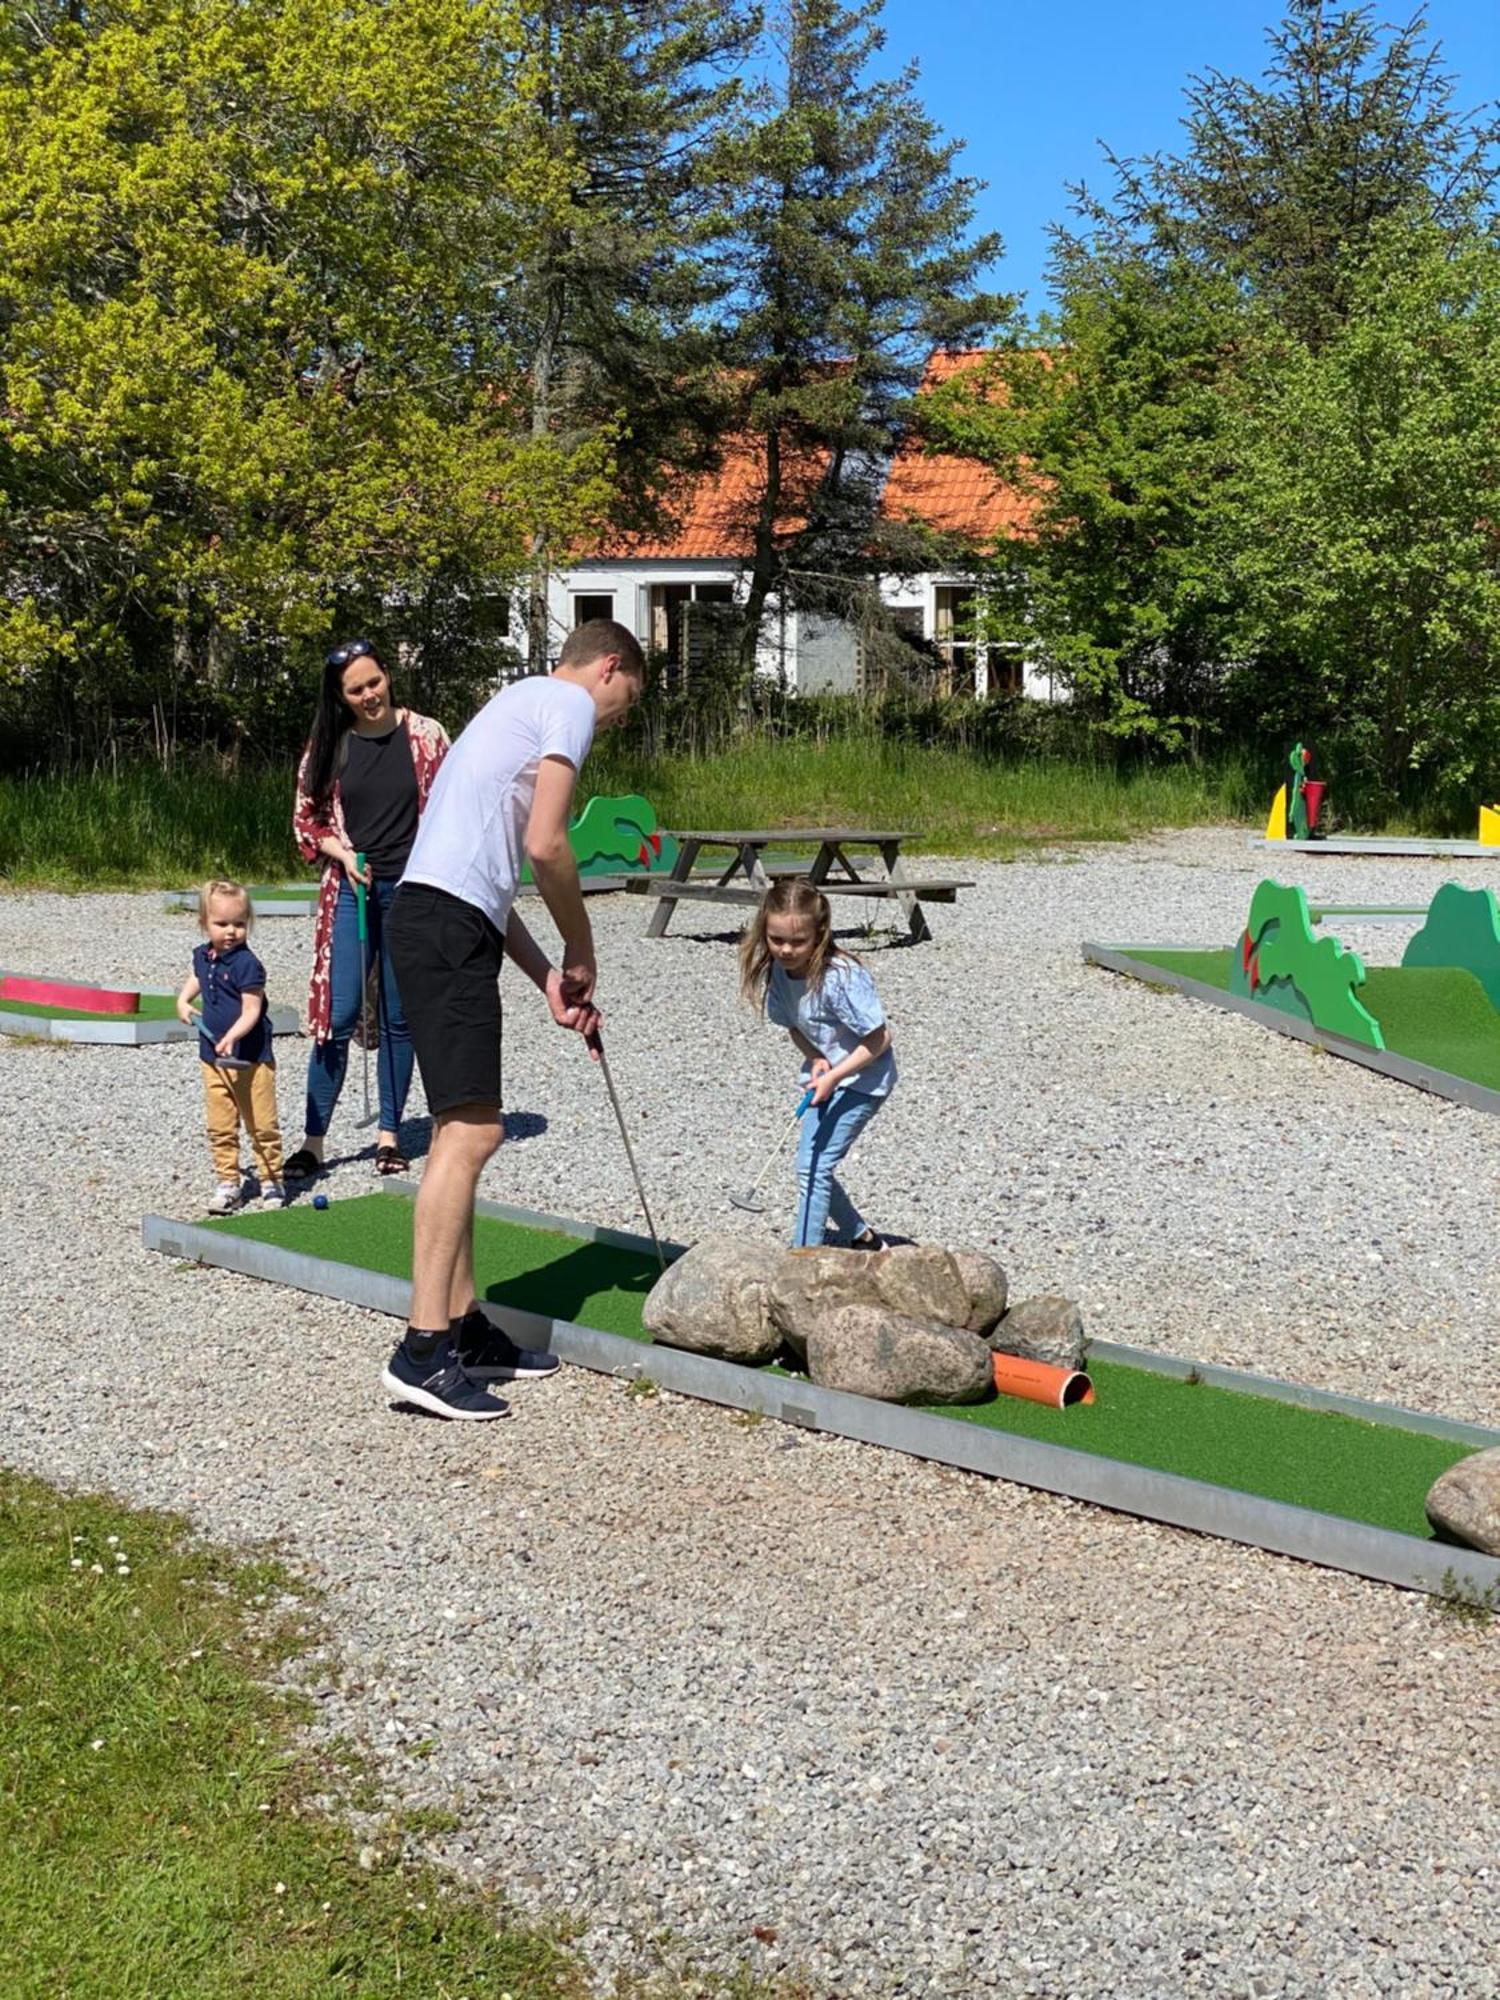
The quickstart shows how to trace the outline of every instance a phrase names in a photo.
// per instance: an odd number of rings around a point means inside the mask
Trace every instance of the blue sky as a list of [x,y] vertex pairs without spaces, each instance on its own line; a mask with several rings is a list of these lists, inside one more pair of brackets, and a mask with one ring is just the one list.
[[[887,65],[915,56],[921,65],[920,93],[930,114],[948,135],[966,140],[963,169],[990,183],[980,202],[979,224],[1002,233],[1007,254],[991,281],[1003,289],[1025,291],[1032,312],[1045,305],[1046,224],[1066,213],[1065,184],[1080,179],[1105,186],[1098,141],[1125,155],[1176,148],[1186,78],[1203,68],[1258,76],[1264,65],[1266,28],[1281,17],[1277,0],[1031,0],[1022,5],[987,0],[886,0]],[[1430,0],[1427,23],[1458,80],[1456,102],[1465,109],[1500,95],[1500,4],[1495,0]],[[1377,19],[1409,19],[1417,0],[1377,6]]]

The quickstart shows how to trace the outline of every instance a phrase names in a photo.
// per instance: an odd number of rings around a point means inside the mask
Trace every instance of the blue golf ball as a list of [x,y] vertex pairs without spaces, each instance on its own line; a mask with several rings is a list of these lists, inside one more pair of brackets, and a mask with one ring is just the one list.
[[326,1194],[320,1194],[314,1196],[312,1204],[315,1210],[326,1210],[329,1205],[329,1199]]

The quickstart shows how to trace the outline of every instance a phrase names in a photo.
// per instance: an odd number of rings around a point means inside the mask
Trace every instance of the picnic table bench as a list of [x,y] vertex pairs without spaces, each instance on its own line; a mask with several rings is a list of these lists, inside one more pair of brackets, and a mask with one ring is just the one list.
[[[635,878],[626,885],[632,893],[655,895],[658,900],[647,927],[647,936],[663,937],[679,901],[697,901],[757,906],[775,879],[804,875],[830,895],[898,901],[905,913],[911,940],[918,943],[931,936],[922,901],[954,903],[960,889],[974,886],[972,880],[953,877],[913,877],[901,859],[901,843],[911,837],[904,832],[855,828],[783,828],[740,830],[673,830],[680,849],[670,875]],[[701,849],[730,849],[728,861],[713,880],[689,880]],[[767,850],[816,848],[810,861],[766,860]],[[872,862],[884,872],[860,874],[847,849],[873,849]]]

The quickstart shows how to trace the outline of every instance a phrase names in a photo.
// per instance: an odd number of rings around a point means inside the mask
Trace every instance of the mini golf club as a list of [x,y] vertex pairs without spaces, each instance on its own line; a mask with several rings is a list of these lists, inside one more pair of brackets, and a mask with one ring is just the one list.
[[799,1101],[788,1125],[777,1137],[755,1181],[742,1192],[731,1192],[728,1197],[731,1204],[747,1212],[760,1213],[764,1210],[760,1189],[771,1166],[783,1148],[787,1131],[794,1128],[812,1100],[813,1090],[809,1086]]
[[[359,1008],[361,1031],[363,1097],[363,1117],[357,1122],[356,1129],[367,1129],[375,1123],[376,1113],[371,1110],[368,1035],[365,1019],[369,980],[369,962],[366,887],[364,880],[366,857],[363,853],[356,853],[356,865],[358,876],[356,887],[357,923],[361,957],[361,978]],[[377,1011],[377,1041],[379,1020]]]
[[608,1062],[604,1049],[601,1032],[597,1028],[586,1038],[588,1047],[597,1056],[634,1180],[640,1202],[660,1268],[665,1271],[667,1261],[651,1213]]

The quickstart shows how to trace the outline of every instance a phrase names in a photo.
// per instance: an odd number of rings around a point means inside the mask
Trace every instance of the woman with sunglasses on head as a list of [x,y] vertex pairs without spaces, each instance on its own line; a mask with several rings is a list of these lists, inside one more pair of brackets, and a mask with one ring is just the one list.
[[379,1174],[403,1173],[409,1164],[399,1149],[400,1124],[413,1072],[412,1045],[386,942],[389,905],[416,837],[418,822],[450,742],[439,723],[393,704],[389,675],[375,646],[363,638],[335,647],[326,657],[314,725],[299,766],[292,828],[303,858],[322,867],[309,998],[309,1027],[315,1041],[308,1068],[304,1142],[282,1168],[287,1181],[310,1179],[322,1171],[326,1136],[345,1076],[350,1042],[363,1005],[362,952],[358,926],[358,884],[365,884],[369,964],[377,968],[379,1128],[375,1164]]

